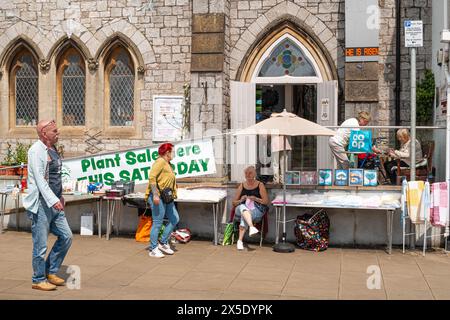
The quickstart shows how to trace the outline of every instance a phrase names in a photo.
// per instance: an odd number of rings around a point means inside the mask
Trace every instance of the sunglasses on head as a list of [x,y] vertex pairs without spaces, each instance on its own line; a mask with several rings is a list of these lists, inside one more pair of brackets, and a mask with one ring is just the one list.
[[41,132],[43,132],[46,127],[56,124],[55,120],[51,120],[50,122],[41,128]]

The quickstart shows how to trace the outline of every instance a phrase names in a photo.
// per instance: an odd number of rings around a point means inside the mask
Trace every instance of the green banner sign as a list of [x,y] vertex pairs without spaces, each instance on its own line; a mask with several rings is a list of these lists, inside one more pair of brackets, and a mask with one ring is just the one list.
[[[150,170],[154,162],[158,157],[158,146],[153,147],[137,149],[114,153],[82,158],[64,160],[62,170],[63,182],[76,180],[81,181],[85,180],[89,182],[100,182],[110,186],[115,181],[135,181],[135,184],[142,184],[148,182]],[[197,141],[174,143],[175,156],[171,163],[177,178],[193,177],[214,174],[216,170],[212,141],[211,139]]]

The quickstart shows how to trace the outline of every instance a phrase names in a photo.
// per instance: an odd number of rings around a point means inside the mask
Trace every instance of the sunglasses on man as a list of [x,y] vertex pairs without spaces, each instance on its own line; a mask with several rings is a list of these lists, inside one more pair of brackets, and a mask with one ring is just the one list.
[[41,132],[43,132],[46,127],[56,124],[55,120],[51,120],[50,122],[41,128]]

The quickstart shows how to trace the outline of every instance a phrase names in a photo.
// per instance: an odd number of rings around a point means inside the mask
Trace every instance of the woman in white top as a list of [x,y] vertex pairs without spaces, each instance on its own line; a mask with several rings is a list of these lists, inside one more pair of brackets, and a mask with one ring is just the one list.
[[348,119],[341,124],[341,128],[336,131],[336,135],[329,139],[329,145],[332,152],[337,161],[337,165],[338,169],[349,169],[349,160],[346,151],[347,147],[349,143],[350,134],[352,129],[362,126],[367,126],[371,119],[369,112],[362,111],[358,113],[358,118],[352,118]]

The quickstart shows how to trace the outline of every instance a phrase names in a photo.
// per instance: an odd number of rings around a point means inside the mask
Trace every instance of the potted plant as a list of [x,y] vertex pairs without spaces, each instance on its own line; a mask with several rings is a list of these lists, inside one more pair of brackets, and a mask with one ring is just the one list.
[[[20,142],[17,143],[14,151],[11,144],[7,141],[7,152],[3,162],[2,161],[2,166],[5,167],[18,166],[22,164],[27,164],[28,157],[27,153],[31,145],[27,145]],[[27,167],[22,168],[13,168],[5,170],[1,170],[0,175],[20,175],[27,176]]]
[[[27,145],[19,142],[16,147],[15,156],[15,161],[16,165],[27,164],[28,158],[28,149],[32,146],[29,144]],[[27,174],[27,166],[24,166],[24,168],[17,168],[15,172],[19,175],[26,176]]]
[[[14,165],[15,152],[13,150],[12,146],[8,141],[7,144],[7,152],[5,157],[1,165],[2,168],[9,167]],[[0,175],[15,175],[14,169],[10,168],[11,169],[1,169],[0,171]]]

